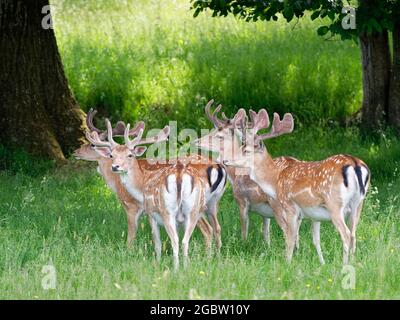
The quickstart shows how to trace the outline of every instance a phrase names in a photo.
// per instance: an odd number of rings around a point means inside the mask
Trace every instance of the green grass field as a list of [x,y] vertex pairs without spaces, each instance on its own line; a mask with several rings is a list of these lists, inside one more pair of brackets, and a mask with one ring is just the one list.
[[[285,261],[283,234],[273,222],[271,247],[267,247],[262,238],[260,217],[252,214],[248,242],[241,241],[238,209],[229,188],[224,196],[219,211],[223,240],[222,253],[207,257],[200,234],[196,230],[190,246],[190,264],[188,269],[173,273],[170,242],[163,230],[163,258],[160,265],[155,263],[150,231],[146,217],[142,217],[137,239],[132,248],[126,248],[126,219],[122,207],[97,173],[95,165],[72,160],[66,167],[55,168],[52,163],[0,147],[0,299],[229,299],[400,299],[400,139],[389,132],[381,132],[379,138],[361,136],[357,128],[339,128],[337,122],[358,110],[362,98],[360,57],[357,43],[326,40],[315,34],[320,22],[312,23],[307,18],[297,23],[247,23],[230,18],[211,18],[209,12],[193,19],[188,0],[166,1],[116,1],[52,0],[56,8],[55,30],[66,73],[72,90],[84,111],[96,106],[101,116],[109,116],[113,120],[146,121],[148,128],[164,126],[170,120],[178,120],[180,128],[205,128],[211,126],[202,113],[206,100],[212,97],[223,103],[229,115],[240,107],[267,108],[272,111],[293,112],[296,119],[295,133],[270,141],[268,147],[273,156],[290,155],[306,160],[318,160],[336,153],[350,153],[363,159],[372,171],[372,183],[358,229],[358,251],[353,266],[356,271],[356,286],[354,290],[342,288],[342,242],[330,223],[322,223],[321,240],[326,266],[320,265],[311,240],[310,223],[305,221],[301,228],[300,249],[289,266]],[[42,289],[42,268],[50,264],[56,268],[56,289]]]
[[[287,154],[306,159],[319,159],[338,152],[351,153],[364,159],[370,166],[372,173],[372,184],[358,230],[358,249],[356,262],[352,264],[356,271],[356,286],[354,290],[342,288],[342,256],[341,242],[331,223],[323,223],[321,232],[322,246],[327,264],[321,267],[311,242],[310,223],[305,220],[301,229],[300,251],[296,252],[291,266],[285,262],[283,235],[274,222],[272,230],[272,244],[269,249],[262,240],[260,216],[252,215],[248,242],[241,241],[238,209],[229,189],[223,198],[219,213],[224,246],[220,255],[214,254],[210,259],[206,254],[200,234],[196,230],[190,246],[190,267],[173,274],[171,248],[166,234],[163,230],[163,258],[160,266],[155,263],[150,231],[146,217],[142,218],[137,240],[132,248],[126,248],[126,221],[124,212],[113,193],[107,188],[93,165],[74,161],[69,165],[60,169],[45,169],[52,164],[38,160],[34,161],[21,154],[8,155],[2,150],[2,158],[7,158],[8,169],[0,174],[0,298],[54,299],[101,298],[145,299],[155,298],[164,299],[240,299],[351,299],[400,298],[400,278],[398,266],[400,262],[400,198],[400,178],[398,169],[400,156],[400,142],[389,135],[379,141],[362,141],[356,131],[332,130],[303,130],[279,139],[269,146],[273,155]],[[57,274],[57,287],[53,290],[42,290],[43,265],[54,264]]]
[[267,107],[280,112],[294,111],[297,119],[313,124],[320,119],[342,119],[359,109],[362,97],[360,52],[356,43],[338,40],[326,41],[317,35],[316,29],[322,22],[312,23],[309,18],[289,24],[280,21],[270,22],[248,23],[231,18],[212,18],[210,13],[200,15],[194,19],[188,0],[166,1],[121,1],[53,0],[56,9],[55,28],[59,46],[69,81],[79,103],[86,110],[94,106],[103,114],[115,119],[133,120],[138,117],[153,125],[162,125],[172,118],[178,120],[181,127],[209,126],[202,116],[205,103],[211,97],[223,103],[226,109],[234,111],[243,106]]

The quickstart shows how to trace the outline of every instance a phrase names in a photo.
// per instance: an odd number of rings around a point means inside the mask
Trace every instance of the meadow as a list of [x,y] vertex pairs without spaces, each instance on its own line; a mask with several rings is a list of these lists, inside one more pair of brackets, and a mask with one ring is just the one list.
[[357,44],[349,41],[343,42],[335,39],[327,41],[317,35],[316,31],[321,22],[314,23],[308,18],[289,24],[280,21],[268,23],[248,23],[231,18],[212,18],[210,12],[193,18],[189,0],[169,1],[142,0],[138,1],[93,1],[79,0],[69,1],[55,0],[51,2],[56,7],[55,30],[69,83],[81,107],[85,110],[95,106],[102,115],[116,119],[133,120],[139,118],[152,125],[162,125],[170,119],[178,120],[181,127],[210,127],[202,116],[205,103],[211,98],[221,102],[232,113],[241,107],[266,107],[281,112],[294,111],[297,119],[308,124],[331,121],[343,121],[345,117],[357,111],[362,99],[360,54]]
[[[146,217],[142,217],[136,241],[130,249],[126,245],[126,218],[123,208],[96,170],[96,165],[71,159],[67,166],[57,167],[51,162],[0,146],[0,299],[400,299],[400,293],[400,169],[400,139],[388,130],[374,136],[363,135],[358,128],[338,126],[350,115],[358,110],[361,99],[361,71],[357,44],[351,42],[327,41],[316,35],[317,24],[305,20],[287,25],[283,23],[247,23],[229,18],[213,18],[208,14],[193,18],[187,1],[71,1],[53,0],[56,7],[55,31],[70,86],[82,108],[96,107],[101,115],[133,122],[138,119],[145,120],[149,127],[165,125],[170,120],[177,120],[180,127],[206,128],[210,126],[203,113],[205,102],[211,97],[223,103],[230,115],[240,107],[263,107],[280,112],[292,111],[296,118],[295,132],[269,142],[268,147],[273,156],[289,155],[306,160],[318,160],[336,153],[349,153],[362,159],[369,165],[372,175],[372,185],[366,200],[358,231],[356,260],[351,264],[356,270],[355,289],[343,287],[342,248],[339,236],[330,223],[321,223],[321,243],[327,265],[321,266],[312,243],[309,220],[303,223],[300,233],[300,247],[289,266],[285,261],[283,234],[273,221],[270,248],[262,239],[261,218],[251,213],[249,240],[243,241],[240,235],[239,212],[229,187],[222,200],[219,212],[223,246],[220,254],[206,255],[201,235],[196,229],[190,247],[190,266],[176,273],[172,272],[172,252],[166,233],[162,229],[163,257],[160,265],[155,262],[150,230]],[[55,289],[42,289],[45,265],[54,265],[57,277]]]
[[[356,260],[352,264],[356,272],[356,289],[343,289],[341,240],[330,223],[322,223],[321,239],[326,265],[320,265],[311,240],[310,223],[305,220],[301,229],[300,251],[296,252],[291,266],[285,262],[283,234],[273,222],[271,248],[262,241],[261,217],[251,214],[250,235],[247,241],[241,241],[238,209],[229,188],[222,200],[219,213],[222,230],[223,247],[220,254],[214,253],[210,258],[205,251],[201,235],[196,230],[190,248],[190,264],[188,269],[176,273],[172,272],[172,254],[167,234],[163,231],[163,256],[160,266],[155,262],[150,230],[146,217],[142,217],[137,239],[132,248],[126,246],[126,219],[122,207],[97,173],[94,165],[75,161],[62,168],[52,168],[50,163],[18,153],[11,154],[3,149],[0,153],[8,168],[0,174],[0,298],[48,299],[197,299],[377,299],[400,298],[400,280],[398,268],[400,261],[400,236],[399,211],[400,176],[398,171],[400,150],[398,138],[387,136],[378,141],[364,141],[355,130],[333,129],[328,132],[324,129],[310,131],[300,131],[276,141],[269,147],[273,155],[287,154],[306,159],[322,158],[337,152],[351,153],[364,159],[370,166],[372,173],[372,186],[368,195],[358,231],[358,250]],[[57,273],[56,289],[44,290],[42,284],[44,265],[53,265]]]

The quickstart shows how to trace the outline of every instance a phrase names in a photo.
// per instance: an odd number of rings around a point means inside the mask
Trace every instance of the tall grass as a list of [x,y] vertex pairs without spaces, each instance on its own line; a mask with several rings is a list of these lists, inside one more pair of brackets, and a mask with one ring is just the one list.
[[[260,216],[251,215],[249,239],[245,242],[240,239],[239,211],[229,188],[223,198],[219,212],[222,231],[223,248],[220,255],[214,254],[210,259],[205,252],[200,234],[196,231],[190,245],[190,264],[188,269],[174,274],[172,270],[172,253],[167,235],[162,230],[163,256],[160,266],[155,263],[150,229],[146,217],[141,218],[137,241],[131,249],[126,247],[126,219],[122,207],[97,173],[94,166],[75,161],[65,168],[44,170],[43,163],[32,161],[28,164],[23,156],[16,155],[14,166],[5,171],[0,171],[0,298],[49,299],[105,298],[140,299],[194,299],[198,298],[239,299],[375,299],[400,298],[400,276],[397,268],[400,263],[400,181],[399,170],[400,149],[398,139],[389,136],[373,143],[362,140],[357,132],[332,129],[327,133],[312,129],[281,137],[268,146],[274,156],[284,154],[293,155],[303,159],[319,159],[339,151],[361,156],[372,168],[372,186],[366,200],[357,235],[358,252],[352,265],[356,272],[355,290],[343,287],[341,240],[331,223],[322,223],[321,242],[327,264],[321,267],[311,241],[310,222],[304,221],[300,231],[300,250],[296,252],[292,264],[287,266],[284,257],[284,243],[281,231],[274,222],[271,234],[272,243],[270,249],[262,240]],[[55,267],[57,278],[55,289],[46,290],[42,289],[42,267],[49,264]]]
[[52,0],[56,8],[55,30],[65,69],[72,89],[80,105],[86,110],[90,107],[97,107],[104,115],[131,120],[138,118],[143,119],[151,125],[162,125],[171,119],[178,120],[182,127],[208,126],[201,117],[205,103],[211,97],[221,102],[232,112],[242,106],[266,107],[281,112],[293,111],[299,120],[309,123],[315,123],[322,119],[342,119],[359,109],[361,101],[361,70],[358,47],[354,42],[326,41],[315,33],[318,24],[313,23],[307,17],[298,22],[287,24],[283,22],[266,22],[248,23],[231,18],[212,18],[209,13],[193,18],[188,0],[168,1],[76,1]]

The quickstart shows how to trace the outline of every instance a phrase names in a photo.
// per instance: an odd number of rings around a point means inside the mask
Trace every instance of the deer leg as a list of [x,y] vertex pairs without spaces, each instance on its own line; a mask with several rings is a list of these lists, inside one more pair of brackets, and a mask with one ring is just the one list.
[[151,227],[153,242],[154,242],[156,257],[157,262],[160,262],[161,254],[161,248],[162,250],[161,242],[159,226],[157,222],[153,216],[149,215],[149,219]]
[[136,237],[137,230],[138,224],[139,219],[143,211],[143,210],[139,208],[135,205],[128,205],[130,206],[125,206],[126,213],[127,215],[128,227],[127,244],[129,248],[131,246],[133,241]]
[[213,235],[213,230],[211,226],[208,222],[204,217],[202,217],[198,220],[197,225],[197,226],[202,234],[204,239],[206,250],[206,251],[210,253]]
[[322,264],[320,265],[324,265],[325,263],[322,252],[320,244],[320,221],[312,221],[312,235],[313,243],[316,249],[320,263]]
[[239,203],[240,216],[241,224],[241,228],[242,238],[243,240],[247,240],[248,235],[249,221],[248,213],[249,205],[247,200],[244,200],[240,202]]
[[333,208],[328,208],[331,213],[332,221],[332,222],[339,233],[343,244],[343,265],[347,265],[349,261],[349,251],[351,239],[351,235],[350,231],[345,222],[343,208],[339,208],[335,206],[331,207]]
[[265,241],[266,241],[268,246],[270,247],[270,219],[268,218],[263,218],[263,237]]
[[298,237],[299,223],[299,214],[294,205],[290,204],[286,204],[284,207],[284,215],[286,219],[286,231],[285,235],[286,249],[286,258],[288,263],[290,263],[292,259],[293,255],[294,248]]
[[298,249],[299,251],[300,245],[300,234],[299,232],[302,221],[301,217],[300,216],[299,214],[297,224],[296,241],[295,246],[297,251]]
[[184,268],[186,268],[188,264],[188,259],[189,243],[191,236],[196,225],[198,219],[197,214],[194,214],[189,217],[188,218],[186,225],[184,236],[182,240],[182,247],[184,259]]
[[301,222],[299,219],[300,215],[294,204],[288,203],[283,204],[271,198],[269,202],[274,213],[274,216],[278,224],[284,232],[285,243],[286,247],[286,259],[289,264],[292,260],[294,248],[296,244],[296,240],[298,239],[299,221]]
[[294,222],[294,219],[288,219],[289,214],[286,212],[281,203],[273,199],[269,199],[269,203],[273,211],[275,219],[279,226],[282,230],[284,235],[286,250],[286,256],[288,261],[290,261],[292,256],[293,251],[290,247],[295,244],[296,238],[296,227],[292,224],[290,229],[289,226],[289,222]]
[[352,210],[349,217],[350,229],[351,234],[350,251],[351,259],[354,259],[355,255],[356,247],[356,232],[359,221],[363,206],[363,200],[358,206],[356,209],[352,209]]
[[173,253],[174,270],[177,271],[179,267],[179,239],[177,230],[176,225],[176,219],[175,215],[170,214],[166,212],[162,215],[167,218],[163,220],[166,231],[171,241],[171,242]]
[[216,241],[216,245],[218,252],[219,252],[222,245],[221,236],[221,229],[217,216],[217,205],[216,203],[211,205],[207,208],[206,212],[210,221],[213,231]]

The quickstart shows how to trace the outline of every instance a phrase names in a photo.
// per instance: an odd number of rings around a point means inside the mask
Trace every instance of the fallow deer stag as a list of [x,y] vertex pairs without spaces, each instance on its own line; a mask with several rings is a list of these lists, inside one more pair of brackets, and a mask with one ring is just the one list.
[[195,165],[183,163],[178,161],[173,164],[144,162],[141,167],[136,158],[144,153],[146,148],[140,144],[167,140],[169,133],[169,126],[165,127],[156,137],[148,139],[142,139],[144,128],[144,122],[137,124],[140,128],[135,138],[130,141],[129,134],[129,123],[126,128],[124,137],[126,145],[119,145],[112,138],[112,129],[110,123],[107,119],[108,137],[108,142],[101,141],[95,131],[87,135],[87,139],[96,146],[95,149],[101,156],[112,159],[112,170],[120,175],[121,182],[132,196],[144,204],[144,209],[149,216],[156,252],[157,260],[161,255],[161,243],[159,231],[159,224],[163,224],[172,243],[175,270],[179,266],[179,240],[177,230],[177,225],[184,223],[185,233],[182,242],[185,266],[187,264],[189,240],[196,225],[206,210],[206,205],[217,205],[225,187],[222,180],[212,182],[209,174],[207,178],[206,171],[211,172],[215,169],[215,165]]
[[[249,219],[248,214],[249,210],[260,214],[263,218],[263,235],[266,242],[270,245],[270,219],[274,217],[273,209],[271,207],[271,199],[255,182],[250,179],[249,175],[244,172],[238,172],[234,167],[227,167],[226,169],[230,183],[231,183],[234,197],[239,206],[241,223],[242,238],[246,241],[248,234]],[[230,160],[236,157],[240,156],[242,140],[241,135],[241,131],[237,129],[241,119],[246,116],[245,112],[242,108],[233,119],[227,118],[223,112],[223,119],[218,118],[218,114],[222,107],[220,104],[212,113],[210,109],[214,101],[210,99],[205,108],[205,112],[208,118],[214,125],[215,129],[208,134],[195,141],[196,146],[202,149],[220,153],[218,160],[221,163],[226,160]],[[298,161],[297,159],[290,157],[278,157],[273,160],[275,164],[278,168],[282,169]],[[248,128],[252,127],[253,123],[245,122]],[[283,229],[283,224],[278,221]]]
[[[270,133],[258,134],[259,130],[269,128],[270,122],[266,109],[261,109],[258,113],[252,112],[251,116],[254,123],[253,132],[245,132],[245,143],[242,149],[242,157],[226,163],[227,165],[242,166],[250,168],[250,178],[256,182],[264,192],[277,201],[280,205],[278,209],[286,221],[287,259],[291,260],[301,217],[309,218],[314,221],[331,220],[340,235],[343,245],[343,263],[347,264],[349,260],[349,252],[354,256],[356,245],[356,231],[359,221],[365,196],[370,183],[370,172],[366,164],[361,160],[353,156],[338,154],[321,161],[295,163],[282,170],[276,166],[262,141],[292,132],[294,125],[292,114],[285,114],[281,121],[279,115],[275,113]],[[350,230],[345,221],[346,215],[350,221]],[[319,252],[320,260],[323,252]]]
[[[78,149],[74,153],[75,158],[88,161],[93,161],[98,163],[98,171],[103,177],[109,188],[115,192],[122,205],[126,212],[128,225],[127,243],[129,247],[134,239],[135,239],[137,231],[138,221],[144,210],[143,207],[143,203],[139,201],[130,195],[121,182],[119,174],[112,171],[112,159],[100,156],[98,152],[95,151],[93,144],[89,143],[83,145]],[[87,115],[86,122],[88,129],[92,132],[97,132],[99,139],[103,141],[107,138],[107,130],[101,130],[95,127],[93,123],[93,119],[97,112],[96,110],[90,109]],[[212,238],[212,229],[206,219],[202,218],[198,224],[199,229],[203,235],[207,249],[211,246]],[[112,136],[124,136],[126,125],[120,120],[112,131]],[[129,132],[129,136],[135,136],[140,126],[138,126]],[[147,160],[142,159],[138,159],[139,164]]]

